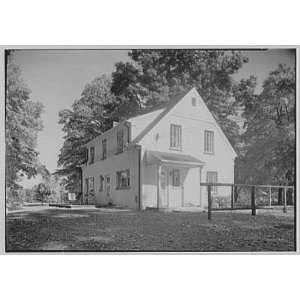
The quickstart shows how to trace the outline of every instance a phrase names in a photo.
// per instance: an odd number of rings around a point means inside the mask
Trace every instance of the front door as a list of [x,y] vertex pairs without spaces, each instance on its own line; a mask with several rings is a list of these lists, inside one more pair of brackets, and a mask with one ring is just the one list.
[[106,175],[105,178],[105,197],[107,202],[110,202],[111,198],[111,180],[110,175]]
[[171,208],[176,208],[181,207],[183,206],[182,191],[183,191],[182,186],[182,176],[180,169],[176,168],[169,168],[168,171],[168,206]]

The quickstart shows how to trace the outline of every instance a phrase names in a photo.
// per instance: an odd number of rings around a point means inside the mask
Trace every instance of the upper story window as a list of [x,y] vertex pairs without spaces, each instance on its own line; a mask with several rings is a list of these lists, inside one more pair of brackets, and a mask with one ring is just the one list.
[[119,153],[123,152],[124,140],[124,134],[123,130],[121,130],[117,132],[117,153]]
[[90,147],[90,162],[88,163],[93,164],[94,163],[95,153],[95,148],[94,147]]
[[196,106],[196,101],[197,101],[195,97],[192,97],[192,106]]
[[[207,183],[217,183],[218,181],[218,174],[217,172],[209,171],[207,173]],[[212,186],[211,189],[212,193],[216,194],[217,192],[217,186]]]
[[103,160],[107,158],[107,141],[108,140],[104,139],[102,141],[102,158]]
[[181,150],[182,146],[182,127],[179,125],[177,125],[171,124],[170,129],[170,148],[175,149]]
[[126,170],[117,172],[116,174],[117,176],[117,189],[131,188],[130,187],[130,170],[128,169]]
[[214,133],[213,131],[205,130],[204,135],[204,152],[207,153],[214,153]]

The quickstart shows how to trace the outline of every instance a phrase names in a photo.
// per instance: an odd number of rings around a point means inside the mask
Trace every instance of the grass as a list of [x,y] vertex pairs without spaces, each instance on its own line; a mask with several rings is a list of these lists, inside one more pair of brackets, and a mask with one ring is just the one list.
[[233,252],[240,251],[295,251],[294,244],[294,219],[292,209],[286,215],[279,211],[265,211],[259,210],[257,216],[251,216],[250,211],[240,212],[214,212],[212,221],[207,221],[207,213],[142,211],[141,212],[112,209],[77,209],[41,208],[39,209],[9,213],[6,218],[6,248],[7,252],[30,251],[201,251]]

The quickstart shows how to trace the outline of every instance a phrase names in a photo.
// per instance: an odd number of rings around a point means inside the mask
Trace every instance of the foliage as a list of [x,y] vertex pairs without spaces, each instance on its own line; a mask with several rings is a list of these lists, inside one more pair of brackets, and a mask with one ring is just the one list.
[[51,195],[51,191],[49,185],[45,183],[41,182],[43,183],[39,183],[35,189],[36,197],[37,200],[43,202],[47,199],[47,197]]
[[263,88],[261,94],[255,94],[254,89],[256,84],[255,79],[243,80],[237,88],[237,98],[244,109],[243,117],[245,118],[245,131],[242,136],[243,146],[243,150],[237,164],[237,180],[241,182],[257,183],[294,184],[295,172],[295,75],[294,71],[284,65],[279,65],[277,69],[271,72],[263,84]]
[[111,80],[105,76],[101,76],[96,78],[90,83],[85,86],[80,99],[74,102],[71,109],[65,109],[59,112],[59,124],[63,125],[62,129],[65,134],[63,147],[61,148],[59,156],[58,165],[61,168],[56,172],[61,176],[66,176],[67,180],[66,188],[70,190],[74,189],[80,185],[80,176],[76,168],[81,164],[85,162],[86,154],[83,145],[104,131],[109,127],[109,120],[106,115],[106,110],[104,105],[115,100],[110,90],[111,88]]
[[205,50],[177,49],[153,49],[149,50],[132,50],[129,55],[133,61],[125,63],[121,62],[116,65],[116,70],[113,74],[112,92],[116,95],[116,101],[110,104],[109,110],[113,119],[125,117],[136,111],[142,110],[146,107],[152,107],[162,103],[167,102],[173,97],[185,91],[190,87],[195,86],[202,97],[232,143],[235,144],[238,133],[238,126],[230,117],[236,115],[236,108],[234,104],[233,92],[234,82],[231,76],[241,68],[241,66],[249,60],[239,51]]
[[41,114],[43,110],[43,105],[39,102],[34,102],[30,100],[30,91],[21,78],[21,70],[19,66],[14,63],[13,58],[11,53],[8,57],[6,89],[6,126],[5,130],[6,140],[6,177],[7,197],[8,201],[12,200],[20,187],[18,184],[19,179],[24,176],[31,178],[37,174],[38,156],[38,152],[35,150],[36,146],[38,131],[42,130]]

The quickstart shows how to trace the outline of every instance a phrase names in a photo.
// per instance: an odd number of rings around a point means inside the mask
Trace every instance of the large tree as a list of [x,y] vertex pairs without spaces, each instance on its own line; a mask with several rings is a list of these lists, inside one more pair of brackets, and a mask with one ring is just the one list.
[[24,82],[21,76],[21,68],[13,62],[15,61],[11,53],[8,57],[7,71],[6,90],[6,128],[5,132],[6,136],[6,185],[10,192],[11,193],[19,187],[18,182],[21,176],[27,176],[29,179],[37,174],[38,162],[38,152],[36,151],[37,137],[38,132],[42,129],[42,125],[41,114],[43,110],[43,105],[39,102],[30,101],[30,91]]
[[74,189],[80,185],[80,174],[77,168],[80,164],[84,163],[86,156],[85,148],[83,146],[89,141],[107,129],[110,125],[110,121],[106,115],[105,105],[114,101],[114,98],[111,92],[111,82],[109,78],[105,76],[95,78],[91,83],[86,85],[79,99],[75,101],[70,109],[65,109],[59,112],[59,123],[63,125],[62,129],[65,134],[64,139],[64,143],[60,151],[58,163],[59,170],[56,173],[62,176],[66,176],[67,180],[66,188],[70,190]]
[[116,97],[116,101],[112,103],[109,109],[112,113],[112,118],[128,117],[131,113],[142,110],[146,107],[152,107],[164,102],[168,102],[174,96],[183,92],[189,88],[195,86],[232,143],[235,144],[238,133],[238,125],[230,118],[236,114],[233,92],[234,82],[231,76],[237,72],[248,59],[242,55],[242,51],[205,50],[183,49],[153,49],[149,50],[133,50],[128,53],[132,61],[126,63],[120,62],[116,65],[116,69],[113,75],[112,91]]
[[295,71],[284,65],[279,65],[277,69],[271,72],[263,84],[263,88],[260,94],[255,93],[256,80],[253,77],[247,80],[242,80],[236,91],[236,97],[243,108],[243,116],[245,120],[245,131],[242,136],[242,150],[239,158],[237,162],[237,180],[241,182],[255,183],[294,184],[295,172]]

